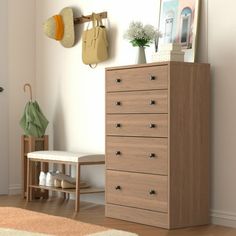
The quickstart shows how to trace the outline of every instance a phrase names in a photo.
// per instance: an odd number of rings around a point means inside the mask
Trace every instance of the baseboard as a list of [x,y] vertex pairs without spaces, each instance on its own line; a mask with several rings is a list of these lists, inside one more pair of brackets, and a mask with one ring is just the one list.
[[10,185],[9,188],[9,195],[15,195],[22,194],[22,186],[20,184],[16,184],[14,185]]
[[221,211],[216,210],[212,210],[211,213],[211,220],[212,224],[220,225],[230,227],[236,228],[236,213]]

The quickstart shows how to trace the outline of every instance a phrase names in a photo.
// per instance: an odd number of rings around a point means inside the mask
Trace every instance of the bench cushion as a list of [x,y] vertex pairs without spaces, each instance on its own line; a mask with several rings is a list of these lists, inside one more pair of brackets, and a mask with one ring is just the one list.
[[34,151],[36,152],[31,152],[27,154],[27,157],[31,159],[38,159],[56,161],[71,162],[75,162],[75,163],[79,162],[79,159],[83,157],[85,157],[92,156],[90,157],[96,156],[96,155],[85,153],[76,153],[61,151]]

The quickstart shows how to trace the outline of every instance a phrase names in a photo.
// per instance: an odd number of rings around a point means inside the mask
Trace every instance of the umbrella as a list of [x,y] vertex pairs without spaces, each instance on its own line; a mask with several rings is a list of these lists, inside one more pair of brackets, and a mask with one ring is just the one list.
[[30,84],[25,84],[24,87],[24,91],[27,86],[28,86],[30,90],[30,101],[26,104],[23,115],[20,121],[20,126],[23,128],[25,135],[30,136],[37,137],[42,137],[45,133],[45,131],[49,122],[48,121],[44,115],[37,102],[38,101],[32,101],[32,92]]

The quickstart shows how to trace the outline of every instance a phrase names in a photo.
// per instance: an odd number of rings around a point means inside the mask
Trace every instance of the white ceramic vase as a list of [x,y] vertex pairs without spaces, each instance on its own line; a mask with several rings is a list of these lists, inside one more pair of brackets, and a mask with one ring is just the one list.
[[138,50],[136,63],[139,64],[145,64],[146,62],[145,48],[143,47],[138,47]]

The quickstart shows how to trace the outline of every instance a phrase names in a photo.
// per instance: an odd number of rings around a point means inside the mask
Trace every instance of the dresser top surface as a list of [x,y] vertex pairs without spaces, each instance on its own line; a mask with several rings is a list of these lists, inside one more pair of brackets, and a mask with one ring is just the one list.
[[196,65],[206,66],[210,66],[210,64],[206,63],[200,63],[184,62],[170,61],[166,61],[164,62],[158,62],[142,64],[125,65],[121,66],[112,67],[108,67],[107,66],[106,71],[117,70],[127,69],[136,68],[140,68],[154,66],[163,66],[168,65],[166,66],[176,64],[183,65],[183,64],[191,66]]

